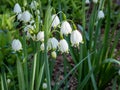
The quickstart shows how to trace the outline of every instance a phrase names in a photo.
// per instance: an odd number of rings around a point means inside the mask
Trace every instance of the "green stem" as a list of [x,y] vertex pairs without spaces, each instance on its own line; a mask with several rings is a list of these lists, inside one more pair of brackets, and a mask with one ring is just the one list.
[[26,90],[28,90],[28,71],[27,58],[27,50],[26,41],[25,32],[23,32],[23,46],[24,58],[24,67],[23,65],[24,69],[24,72],[25,76],[24,74],[25,78],[25,82]]
[[44,57],[45,63],[45,69],[47,80],[47,86],[48,84],[47,90],[51,90],[50,77],[49,65],[47,53],[47,47],[45,43],[45,45]]

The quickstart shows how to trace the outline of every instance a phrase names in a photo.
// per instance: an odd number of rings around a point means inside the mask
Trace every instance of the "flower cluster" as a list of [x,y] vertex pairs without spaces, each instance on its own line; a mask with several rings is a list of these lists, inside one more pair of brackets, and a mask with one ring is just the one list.
[[[61,22],[57,14],[53,14],[51,17],[52,21],[51,26],[52,27],[51,30],[51,35],[50,35],[48,40],[47,41],[47,49],[48,51],[52,51],[51,56],[54,58],[56,58],[56,50],[58,50],[62,53],[67,53],[69,52],[69,48],[68,41],[63,37],[69,37],[70,35],[70,41],[72,46],[75,47],[79,47],[79,44],[84,42],[83,41],[82,34],[78,31],[80,30],[74,29],[73,29],[70,23],[69,23],[67,19],[65,19],[62,21]],[[19,4],[17,4],[19,3],[15,4],[14,9],[15,10],[13,10],[17,17],[17,20],[24,23],[24,27],[23,30],[26,34],[26,38],[27,37],[29,41],[30,37],[33,41],[37,42],[41,42],[40,48],[42,52],[43,50],[44,52],[44,31],[41,30],[36,32],[36,20],[35,22],[34,18],[31,13],[27,10],[26,9],[23,13],[22,10]],[[22,46],[18,40],[17,40],[15,44],[15,40],[12,44],[12,48],[16,51],[20,50],[21,48],[22,50]],[[35,11],[35,10],[38,11],[37,8],[37,3],[36,1],[32,1],[30,5],[30,8]],[[52,31],[57,31],[54,33],[59,32],[60,36],[60,39],[59,37],[55,37],[55,35],[52,35]],[[73,25],[73,22],[72,23]]]
[[[28,39],[30,39],[30,38],[34,40],[35,41],[39,40],[41,38],[37,38],[37,35],[33,32],[35,32],[36,26],[34,18],[34,16],[38,17],[39,20],[40,18],[40,13],[38,9],[37,10],[38,3],[36,1],[32,1],[30,5],[29,4],[30,8],[30,9],[34,10],[35,14],[34,12],[35,15],[33,15],[28,11],[30,10],[24,10],[22,13],[22,10],[19,4],[17,3],[15,4],[13,12],[16,14],[17,20],[18,22],[22,22],[23,23],[24,31],[25,32]],[[39,37],[39,34],[38,35]]]

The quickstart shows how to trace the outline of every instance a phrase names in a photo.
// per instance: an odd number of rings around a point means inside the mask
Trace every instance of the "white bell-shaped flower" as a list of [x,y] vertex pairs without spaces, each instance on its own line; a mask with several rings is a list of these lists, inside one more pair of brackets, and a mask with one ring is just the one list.
[[44,90],[47,89],[47,83],[43,83],[42,87]]
[[72,46],[76,46],[75,47],[79,45],[79,43],[83,43],[83,39],[81,34],[78,30],[74,30],[71,34],[70,39]]
[[52,14],[52,27],[55,27],[60,24],[60,21],[58,16],[56,15],[58,14],[54,14],[53,16]]
[[71,33],[72,31],[72,29],[69,23],[70,22],[64,21],[63,20],[61,27],[61,31],[60,29],[61,34],[67,35]]
[[88,0],[86,0],[85,3],[88,4],[91,2]]
[[98,13],[98,18],[100,19],[104,18],[104,13],[101,9]]
[[59,48],[59,50],[63,53],[68,53],[69,48],[68,50],[68,44],[66,40],[65,39],[61,39],[63,40],[60,40],[58,48]]
[[23,21],[26,23],[30,21],[31,17],[31,15],[28,11],[24,11],[22,14],[21,19]]
[[50,49],[55,50],[56,50],[58,46],[58,40],[54,37],[50,38],[48,40],[48,50],[52,50]]
[[43,42],[44,40],[44,31],[40,31],[37,35],[37,41],[39,41]]
[[37,2],[36,1],[32,1],[30,5],[30,8],[35,10],[37,7]]
[[93,0],[93,4],[94,2],[95,4],[99,1],[97,0]]
[[17,2],[14,7],[14,11],[13,9],[14,13],[18,13],[17,14],[22,12],[21,9],[21,7],[20,6]]
[[22,45],[20,41],[18,39],[14,39],[12,42],[12,48],[14,51],[18,51],[22,49]]

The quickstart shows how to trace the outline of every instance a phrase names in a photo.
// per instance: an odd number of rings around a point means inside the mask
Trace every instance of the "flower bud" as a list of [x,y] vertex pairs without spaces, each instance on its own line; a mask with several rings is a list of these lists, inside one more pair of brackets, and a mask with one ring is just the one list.
[[40,47],[41,51],[44,51],[45,47],[44,48],[44,43],[42,43]]
[[55,51],[54,50],[51,54],[52,58],[56,59],[57,55]]
[[47,83],[43,83],[42,87],[43,89],[47,89]]

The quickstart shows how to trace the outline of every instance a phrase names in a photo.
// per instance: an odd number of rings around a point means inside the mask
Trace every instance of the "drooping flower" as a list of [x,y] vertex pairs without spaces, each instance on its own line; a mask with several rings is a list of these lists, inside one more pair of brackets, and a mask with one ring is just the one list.
[[83,43],[83,39],[81,34],[78,30],[74,30],[71,34],[70,39],[72,46],[76,46],[74,47],[79,46],[79,43]]
[[91,2],[88,0],[86,0],[85,3],[88,4]]
[[69,23],[70,22],[64,21],[63,20],[61,27],[61,31],[60,29],[61,34],[67,35],[71,33],[72,31],[72,29]]
[[14,39],[12,42],[12,48],[14,51],[18,51],[22,49],[22,45],[20,41],[18,39]]
[[52,27],[55,27],[60,24],[60,21],[58,16],[56,15],[58,14],[53,14],[52,17]]
[[13,9],[14,13],[19,14],[17,13],[21,13],[21,8],[19,4],[17,2],[14,7],[14,11]]
[[44,31],[40,31],[37,35],[37,41],[39,41],[43,42],[44,40]]
[[50,38],[48,40],[48,49],[50,50],[53,49],[51,50],[56,50],[58,46],[58,40],[54,37]]
[[42,87],[43,89],[47,89],[47,83],[43,83]]
[[36,1],[32,1],[30,5],[30,8],[35,10],[37,7],[37,2]]
[[60,40],[58,48],[59,48],[59,50],[63,53],[68,53],[69,48],[68,50],[68,44],[66,40],[65,39],[61,39],[63,40]]
[[96,4],[98,1],[99,0],[94,0],[92,1]]
[[24,11],[22,14],[21,19],[23,21],[26,23],[30,21],[31,17],[31,15],[28,11]]
[[104,13],[101,9],[98,13],[98,17],[99,19],[103,19],[104,17]]
[[51,54],[52,58],[56,59],[57,55],[55,51],[54,50]]

